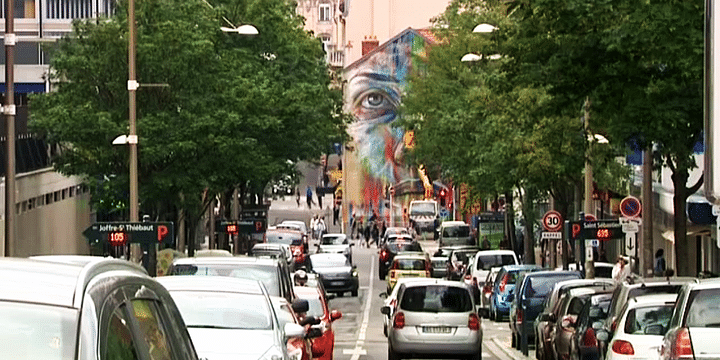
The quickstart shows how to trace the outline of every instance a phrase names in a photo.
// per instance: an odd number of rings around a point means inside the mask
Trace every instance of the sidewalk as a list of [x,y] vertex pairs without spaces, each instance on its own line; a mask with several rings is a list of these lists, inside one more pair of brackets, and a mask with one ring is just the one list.
[[[524,356],[522,352],[512,347],[511,343],[509,338],[505,339],[504,338],[492,337],[491,340],[492,344],[496,346],[503,353],[510,359],[515,360],[536,360],[534,354],[534,350],[530,350],[528,356]],[[492,350],[492,348],[488,350]]]

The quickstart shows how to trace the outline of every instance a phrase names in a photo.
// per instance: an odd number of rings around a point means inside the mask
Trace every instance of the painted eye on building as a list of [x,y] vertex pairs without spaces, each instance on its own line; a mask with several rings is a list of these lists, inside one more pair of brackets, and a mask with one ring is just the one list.
[[367,95],[366,100],[368,105],[373,106],[379,106],[382,104],[383,100],[383,96],[380,94],[376,93],[372,93],[372,94]]

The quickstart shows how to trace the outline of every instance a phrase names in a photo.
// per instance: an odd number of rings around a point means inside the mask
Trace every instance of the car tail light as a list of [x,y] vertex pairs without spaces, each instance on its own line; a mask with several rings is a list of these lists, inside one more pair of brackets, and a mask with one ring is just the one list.
[[692,344],[690,340],[690,336],[687,328],[680,328],[676,333],[674,337],[674,341],[671,341],[671,359],[693,358],[693,353]]
[[585,347],[593,347],[597,348],[598,344],[594,329],[592,328],[588,328],[583,335],[582,340],[582,345]]
[[297,246],[293,246],[292,248],[292,252],[294,256],[298,256],[303,253],[301,247]]
[[522,324],[523,322],[523,313],[522,309],[518,308],[516,311],[516,319],[517,323]]
[[499,288],[500,292],[504,292],[507,284],[509,280],[509,275],[507,272],[503,277],[499,286]]
[[623,355],[634,355],[634,349],[631,343],[627,341],[623,340],[617,340],[613,343],[612,347],[612,351],[615,353]]
[[480,320],[476,313],[472,313],[469,315],[468,326],[470,330],[478,331],[480,328]]
[[386,261],[388,256],[388,252],[386,250],[382,250],[380,253],[380,260],[382,261]]
[[401,312],[397,312],[393,319],[393,328],[398,329],[400,329],[404,328],[405,324],[405,318],[404,313]]

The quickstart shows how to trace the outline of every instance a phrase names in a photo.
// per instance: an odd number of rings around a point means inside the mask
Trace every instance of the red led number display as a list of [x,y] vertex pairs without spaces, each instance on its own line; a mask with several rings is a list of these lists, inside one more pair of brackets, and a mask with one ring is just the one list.
[[109,241],[110,245],[115,246],[125,245],[127,243],[128,239],[128,234],[124,232],[113,232],[109,233]]

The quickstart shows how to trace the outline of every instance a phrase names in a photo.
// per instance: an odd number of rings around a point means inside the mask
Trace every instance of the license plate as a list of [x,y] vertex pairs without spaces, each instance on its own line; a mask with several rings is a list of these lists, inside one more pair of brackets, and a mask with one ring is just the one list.
[[438,333],[443,334],[450,333],[452,328],[450,327],[440,326],[436,326],[428,327],[430,326],[425,326],[423,327],[422,328],[422,332],[425,333]]
[[334,286],[340,286],[344,285],[344,282],[340,281],[334,281],[329,283],[331,284],[329,285]]

